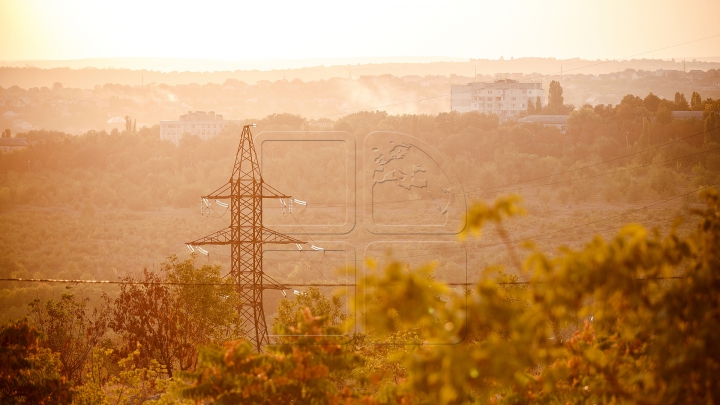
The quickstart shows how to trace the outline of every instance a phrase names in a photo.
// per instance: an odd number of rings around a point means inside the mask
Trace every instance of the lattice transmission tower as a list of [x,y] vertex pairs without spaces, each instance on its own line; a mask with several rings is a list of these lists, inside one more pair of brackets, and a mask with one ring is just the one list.
[[292,197],[281,193],[263,182],[254,146],[249,124],[243,128],[231,178],[228,183],[222,186],[209,195],[203,196],[201,204],[209,205],[208,200],[230,200],[231,223],[229,227],[188,243],[189,247],[204,245],[231,245],[231,270],[230,275],[234,278],[240,301],[238,309],[242,329],[259,353],[269,343],[269,339],[263,305],[263,291],[267,289],[287,289],[283,286],[267,279],[263,271],[262,260],[264,244],[304,244],[304,242],[269,229],[263,226],[263,198],[282,199],[284,207],[286,199],[290,205]]

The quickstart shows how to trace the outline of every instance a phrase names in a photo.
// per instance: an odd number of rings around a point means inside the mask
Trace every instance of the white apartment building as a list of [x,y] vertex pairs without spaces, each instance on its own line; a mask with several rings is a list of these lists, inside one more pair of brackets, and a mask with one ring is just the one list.
[[451,111],[468,112],[475,111],[488,114],[496,114],[503,120],[516,117],[527,110],[529,99],[535,104],[539,96],[542,106],[546,105],[545,95],[541,83],[520,83],[515,80],[504,79],[496,80],[492,83],[470,83],[466,85],[451,86]]
[[227,125],[236,121],[230,120],[224,120],[222,115],[217,114],[213,111],[208,112],[200,111],[193,112],[189,111],[187,114],[181,115],[177,121],[163,120],[160,121],[160,140],[168,140],[178,145],[184,133],[195,135],[205,140],[217,134]]

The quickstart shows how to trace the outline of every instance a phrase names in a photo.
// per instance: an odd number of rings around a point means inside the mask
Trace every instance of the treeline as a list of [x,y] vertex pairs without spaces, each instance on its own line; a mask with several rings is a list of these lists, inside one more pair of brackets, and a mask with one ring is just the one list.
[[[227,182],[237,146],[238,128],[231,128],[206,142],[189,135],[177,146],[159,140],[158,127],[135,131],[89,132],[79,137],[37,130],[26,135],[34,144],[27,149],[0,155],[0,208],[2,212],[0,240],[5,248],[0,254],[1,274],[43,277],[60,274],[68,278],[112,278],[157,262],[167,255],[178,254],[181,240],[217,228],[180,214],[176,217],[158,215],[198,207],[199,196]],[[365,135],[373,131],[392,131],[415,135],[440,151],[467,190],[477,197],[493,198],[497,193],[527,189],[528,203],[537,208],[599,201],[615,207],[675,196],[720,181],[720,152],[712,122],[717,113],[717,101],[688,102],[688,108],[703,108],[707,118],[662,120],[663,101],[654,104],[654,96],[639,97],[628,94],[618,106],[584,107],[570,114],[566,135],[554,127],[512,121],[501,123],[496,115],[445,113],[434,115],[392,115],[379,111],[353,113],[336,120],[310,121],[296,115],[278,114],[246,122],[259,124],[258,130],[344,130],[355,136],[360,149]],[[276,172],[301,171],[303,198],[312,202],[331,202],[344,192],[328,190],[326,172],[318,165],[298,167],[292,153],[275,154],[271,163]],[[317,149],[313,156],[317,162],[334,162],[334,150]]]
[[[97,313],[88,313],[84,302],[67,293],[58,300],[31,303],[30,320],[11,322],[0,331],[0,399],[4,403],[54,403],[101,404],[112,403],[185,404],[202,403],[399,404],[418,403],[453,404],[477,403],[510,404],[610,403],[621,404],[705,403],[720,396],[716,334],[720,323],[720,194],[709,188],[700,195],[705,207],[695,210],[696,228],[683,237],[674,230],[663,236],[637,225],[629,225],[607,240],[597,236],[578,249],[564,248],[556,252],[530,251],[523,260],[523,282],[494,265],[485,270],[483,280],[468,289],[455,289],[433,279],[433,264],[413,269],[396,262],[381,270],[369,261],[367,274],[360,279],[350,303],[357,318],[341,317],[342,302],[314,292],[283,300],[274,327],[279,340],[259,354],[251,348],[231,315],[237,302],[232,283],[222,282],[218,268],[170,258],[160,275],[146,273],[122,286],[120,295]],[[512,195],[489,204],[477,203],[469,210],[467,233],[475,233],[485,226],[497,226],[525,212],[518,197]],[[339,327],[344,321],[360,326],[355,332],[342,336]]]

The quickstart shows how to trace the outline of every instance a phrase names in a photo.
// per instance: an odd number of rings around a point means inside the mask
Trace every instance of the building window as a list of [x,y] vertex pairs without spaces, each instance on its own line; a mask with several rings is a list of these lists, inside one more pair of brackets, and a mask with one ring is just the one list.
[[516,100],[516,97],[512,97],[511,100],[514,101]]
[[489,89],[488,94],[492,94],[492,90],[490,90]]

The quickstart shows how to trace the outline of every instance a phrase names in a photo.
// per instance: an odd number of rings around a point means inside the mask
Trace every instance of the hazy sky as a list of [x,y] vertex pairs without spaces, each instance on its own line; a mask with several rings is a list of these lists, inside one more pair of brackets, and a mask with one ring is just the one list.
[[485,58],[539,56],[565,58],[621,58],[714,35],[714,38],[647,54],[645,57],[720,56],[720,0],[588,0],[402,1],[385,0],[313,1],[246,1],[56,0],[0,0],[0,60],[70,59],[112,57],[165,57],[234,60],[299,59],[389,56],[441,56],[471,58]]

